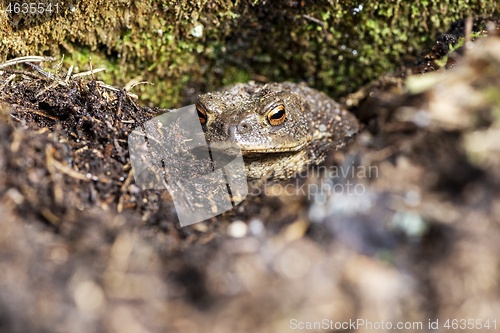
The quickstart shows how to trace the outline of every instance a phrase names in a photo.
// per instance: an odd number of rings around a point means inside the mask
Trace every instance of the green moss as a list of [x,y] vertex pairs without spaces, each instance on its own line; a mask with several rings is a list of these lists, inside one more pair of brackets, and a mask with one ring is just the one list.
[[[342,96],[399,65],[409,50],[417,50],[427,47],[426,43],[450,27],[453,21],[471,15],[499,14],[500,4],[492,1],[418,0],[413,2],[393,1],[368,2],[364,1],[259,1],[251,0],[233,1],[225,0],[203,1],[152,0],[146,1],[124,0],[96,0],[88,1],[68,0],[60,15],[49,20],[36,16],[26,17],[14,27],[6,23],[0,26],[0,60],[17,56],[43,54],[57,56],[65,54],[68,63],[79,67],[80,71],[88,70],[88,56],[92,55],[95,68],[105,66],[107,71],[99,75],[99,79],[113,85],[123,85],[138,75],[156,85],[135,87],[142,100],[163,107],[177,107],[192,94],[215,89],[227,84],[252,79],[259,81],[305,81],[335,97]],[[3,10],[3,1],[0,5],[0,21],[13,22]],[[52,0],[40,0],[46,4]]]
[[[457,49],[463,46],[465,42],[465,37],[460,37],[462,38],[459,38],[456,44],[456,45],[449,44],[449,50],[447,55],[441,59],[435,61],[436,64],[441,67],[445,66],[449,58],[449,55]],[[471,36],[472,39],[479,38],[483,38],[487,36],[479,33],[472,33]]]

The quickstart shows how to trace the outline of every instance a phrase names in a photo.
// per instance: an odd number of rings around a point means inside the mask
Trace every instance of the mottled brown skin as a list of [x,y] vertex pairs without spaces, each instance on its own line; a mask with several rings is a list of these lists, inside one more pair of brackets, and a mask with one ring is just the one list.
[[[340,149],[358,132],[359,126],[357,119],[327,95],[305,85],[286,82],[262,85],[250,82],[245,84],[237,84],[216,92],[212,92],[199,96],[197,105],[205,116],[202,122],[205,135],[211,149],[223,150],[230,153],[241,151],[244,157],[248,179],[255,179],[266,177],[277,179],[286,179],[303,170],[309,164],[319,164],[324,160],[326,151],[330,149]],[[284,105],[284,119],[279,125],[273,125],[274,120],[269,118],[270,114],[282,110]]]

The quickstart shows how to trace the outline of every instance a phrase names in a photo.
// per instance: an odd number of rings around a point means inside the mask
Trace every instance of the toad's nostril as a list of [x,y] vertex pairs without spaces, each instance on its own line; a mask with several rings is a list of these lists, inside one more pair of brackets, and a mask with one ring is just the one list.
[[243,134],[249,131],[250,131],[251,128],[249,124],[245,121],[241,121],[238,126],[238,132],[241,134]]

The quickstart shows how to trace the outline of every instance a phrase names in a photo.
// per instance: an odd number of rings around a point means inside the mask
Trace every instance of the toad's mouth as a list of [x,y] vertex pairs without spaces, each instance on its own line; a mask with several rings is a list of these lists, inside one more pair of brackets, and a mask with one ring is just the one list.
[[209,148],[212,150],[222,151],[227,154],[235,155],[240,153],[244,156],[249,155],[268,154],[277,153],[292,152],[296,152],[302,150],[306,145],[308,141],[307,138],[301,140],[296,142],[276,145],[266,144],[255,145],[241,144],[227,141],[213,142],[209,142]]

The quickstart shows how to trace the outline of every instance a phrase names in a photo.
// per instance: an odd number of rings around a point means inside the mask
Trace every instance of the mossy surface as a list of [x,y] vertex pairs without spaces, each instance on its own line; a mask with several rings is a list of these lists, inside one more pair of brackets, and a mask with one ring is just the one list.
[[[125,85],[130,79],[138,77],[153,82],[156,86],[139,86],[134,89],[143,102],[170,108],[191,102],[198,93],[215,89],[228,84],[252,79],[258,81],[305,81],[335,97],[342,96],[400,65],[405,56],[426,47],[427,42],[448,29],[452,22],[470,15],[486,17],[500,13],[500,3],[493,1],[434,0],[402,1],[268,1],[262,0],[222,1],[141,1],[125,0],[83,1],[69,0],[59,4],[59,13],[50,15],[16,15],[4,11],[8,2],[0,3],[0,60],[26,55],[66,55],[66,63],[75,65],[81,71],[87,70],[90,55],[95,68],[105,66],[107,71],[99,74],[98,79],[114,85]],[[47,5],[51,0],[40,0]]]

